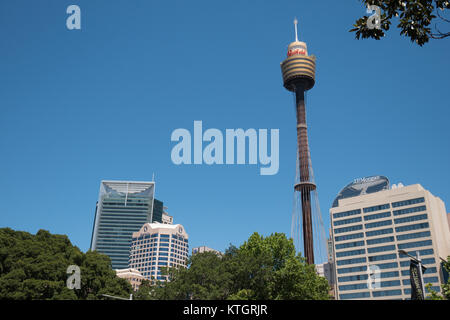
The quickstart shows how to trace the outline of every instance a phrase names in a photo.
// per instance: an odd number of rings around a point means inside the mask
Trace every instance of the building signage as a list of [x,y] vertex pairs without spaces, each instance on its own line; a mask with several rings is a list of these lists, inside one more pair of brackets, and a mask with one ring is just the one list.
[[382,179],[382,177],[380,176],[374,176],[370,177],[367,177],[354,179],[354,184],[360,183],[364,183],[371,182]]
[[292,49],[288,51],[288,57],[295,55],[306,55],[306,51],[303,49]]
[[[424,289],[422,285],[421,273],[420,272],[419,265],[417,261],[411,260],[410,265],[410,271],[411,293],[411,300],[423,300],[424,298]],[[426,268],[422,266],[422,271],[423,273],[426,269]]]

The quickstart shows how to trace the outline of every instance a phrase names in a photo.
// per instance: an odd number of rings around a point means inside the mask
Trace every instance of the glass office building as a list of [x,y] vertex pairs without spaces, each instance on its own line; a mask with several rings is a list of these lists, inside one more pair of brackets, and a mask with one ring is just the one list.
[[139,231],[144,224],[153,221],[154,203],[154,196],[155,182],[117,181],[101,181],[99,197],[96,208],[94,224],[91,241],[91,250],[96,250],[107,255],[111,258],[113,269],[124,269],[128,268],[128,261],[132,237],[133,232]]
[[431,283],[433,290],[441,292],[440,284],[444,282],[444,272],[440,259],[450,255],[450,232],[444,202],[418,184],[407,186],[402,185],[389,187],[386,177],[378,176],[356,180],[341,191],[330,209],[337,299],[409,299],[411,292],[409,269],[410,258],[398,252],[404,250],[415,257],[418,253],[427,269],[424,275],[424,285]]
[[164,211],[164,207],[163,202],[157,199],[155,199],[154,202],[153,215],[152,222],[163,222],[162,219],[164,218],[162,218]]

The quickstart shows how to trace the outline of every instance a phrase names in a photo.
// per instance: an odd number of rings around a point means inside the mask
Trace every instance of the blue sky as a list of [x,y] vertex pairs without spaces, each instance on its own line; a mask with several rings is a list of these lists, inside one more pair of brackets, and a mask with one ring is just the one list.
[[[206,245],[223,251],[231,243],[239,245],[255,231],[267,235],[274,232],[290,232],[296,152],[295,113],[292,96],[282,86],[280,63],[285,57],[287,45],[294,39],[292,19],[298,16],[301,41],[307,41],[309,53],[317,56],[316,86],[308,93],[307,107],[312,160],[324,222],[329,225],[329,207],[340,189],[355,178],[379,174],[387,176],[392,183],[421,184],[448,204],[450,200],[449,97],[446,86],[450,72],[450,40],[435,40],[420,48],[401,36],[394,27],[382,41],[356,39],[348,31],[365,10],[360,1],[346,1],[344,6],[331,1],[112,1],[98,0],[42,1],[1,1],[0,7],[0,226],[34,233],[41,228],[69,236],[72,242],[84,251],[89,248],[95,207],[101,179],[150,180],[155,172],[157,198],[162,200],[177,223],[182,223],[190,236],[190,247]],[[202,120],[204,128],[280,129],[280,170],[275,176],[260,176],[258,165],[174,165],[171,161],[171,132],[179,127],[193,131],[193,120]],[[66,7],[75,3],[81,7],[81,30],[68,31],[66,27]]]

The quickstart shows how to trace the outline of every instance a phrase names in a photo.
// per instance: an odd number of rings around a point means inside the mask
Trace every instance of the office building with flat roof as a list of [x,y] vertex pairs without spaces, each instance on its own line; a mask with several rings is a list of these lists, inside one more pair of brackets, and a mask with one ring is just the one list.
[[178,224],[147,223],[142,226],[138,232],[134,232],[132,236],[132,242],[129,260],[129,266],[137,270],[148,280],[158,280],[167,281],[166,277],[162,276],[161,271],[161,267],[186,267],[188,255],[188,235],[182,225]]
[[91,250],[96,250],[107,255],[111,258],[113,269],[124,269],[128,268],[128,261],[131,242],[132,234],[140,229],[145,223],[154,221],[153,216],[154,198],[155,182],[121,181],[112,181],[102,180],[100,186],[99,197],[97,203],[91,241]]
[[131,285],[134,291],[137,291],[144,278],[137,269],[128,268],[126,269],[119,269],[115,270],[116,272],[117,277],[119,277],[127,280]]
[[166,224],[173,224],[173,216],[170,216],[167,212],[163,212],[162,219],[161,223]]
[[216,254],[221,256],[223,254],[219,251],[206,246],[200,246],[192,249],[192,254],[207,252],[212,252],[216,253]]
[[356,180],[345,187],[336,198],[330,211],[332,232],[337,299],[409,299],[411,292],[409,269],[410,258],[398,252],[402,249],[414,256],[419,255],[427,269],[424,274],[424,285],[431,283],[433,290],[440,292],[444,274],[440,260],[450,255],[450,232],[443,200],[435,196],[418,184],[407,186],[401,184],[390,187],[388,179],[382,176],[376,176]]

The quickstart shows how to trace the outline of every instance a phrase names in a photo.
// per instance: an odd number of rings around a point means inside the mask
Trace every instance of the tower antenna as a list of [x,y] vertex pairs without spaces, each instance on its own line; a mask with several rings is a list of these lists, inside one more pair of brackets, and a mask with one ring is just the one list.
[[298,22],[297,18],[295,17],[294,21],[295,31],[295,40],[297,43],[298,39],[298,32],[297,28]]

